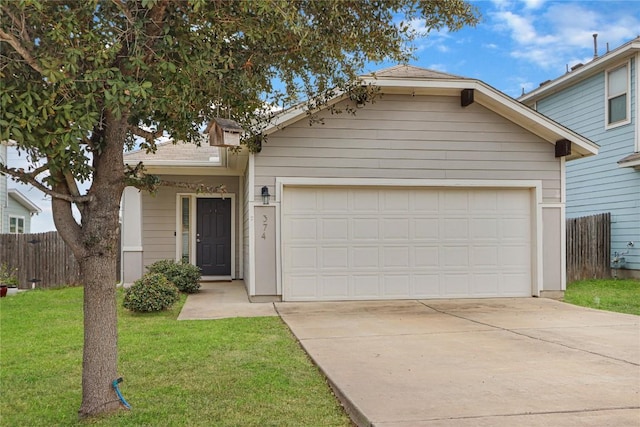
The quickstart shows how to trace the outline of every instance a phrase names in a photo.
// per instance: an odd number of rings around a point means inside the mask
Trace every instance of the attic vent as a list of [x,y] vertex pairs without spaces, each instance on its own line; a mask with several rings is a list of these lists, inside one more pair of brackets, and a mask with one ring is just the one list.
[[571,67],[571,71],[574,71],[579,68],[585,65],[583,63],[579,63]]

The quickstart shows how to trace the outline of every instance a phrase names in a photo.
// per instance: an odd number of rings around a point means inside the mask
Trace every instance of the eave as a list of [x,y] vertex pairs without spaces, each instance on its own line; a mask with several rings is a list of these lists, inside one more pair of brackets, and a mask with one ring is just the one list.
[[8,196],[12,198],[21,205],[25,208],[32,214],[38,214],[43,211],[29,199],[16,189],[11,188],[7,190]]
[[531,105],[540,99],[561,91],[574,84],[579,81],[583,80],[601,72],[621,61],[630,57],[640,50],[640,36],[619,47],[566,74],[550,82],[546,83],[538,88],[518,98],[518,101]]

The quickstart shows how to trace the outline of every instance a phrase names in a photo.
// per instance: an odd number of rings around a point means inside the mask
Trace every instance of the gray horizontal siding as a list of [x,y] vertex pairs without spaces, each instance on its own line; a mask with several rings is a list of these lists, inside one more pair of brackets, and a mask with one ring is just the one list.
[[[610,129],[605,128],[605,72],[601,73],[574,85],[570,88],[550,96],[536,103],[538,110],[556,121],[589,138],[601,146],[597,156],[567,162],[567,217],[572,218],[607,212],[612,213],[611,236],[612,251],[624,252],[628,241],[640,242],[640,171],[629,168],[620,168],[616,162],[635,151],[635,123],[637,119],[636,104],[637,89],[635,85],[636,65],[632,60],[631,71],[631,123]],[[640,243],[627,256],[627,267],[640,269]]]
[[277,177],[383,178],[392,179],[505,179],[543,179],[543,198],[549,202],[560,202],[560,165],[554,154],[554,147],[526,130],[477,104],[462,108],[458,97],[432,96],[384,95],[377,102],[357,111],[355,116],[345,113],[332,115],[328,112],[319,113],[324,124],[314,123],[311,127],[308,120],[304,119],[271,135],[261,151],[255,158],[255,194],[259,196],[262,185],[273,186]]

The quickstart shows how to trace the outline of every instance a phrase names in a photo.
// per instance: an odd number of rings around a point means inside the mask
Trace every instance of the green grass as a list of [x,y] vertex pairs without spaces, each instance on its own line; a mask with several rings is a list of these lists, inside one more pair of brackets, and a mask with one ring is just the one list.
[[143,315],[130,313],[119,306],[119,372],[125,378],[120,388],[133,410],[105,418],[81,422],[77,416],[81,398],[82,326],[82,288],[66,288],[57,290],[31,291],[0,300],[0,426],[75,426],[79,425],[106,426],[350,426],[350,422],[317,369],[309,360],[278,317],[243,318],[203,321],[175,321],[185,297],[170,311]]
[[640,315],[640,280],[626,279],[600,279],[596,280],[588,280],[573,282],[568,285],[565,293],[564,300],[569,303],[581,306],[623,313]]

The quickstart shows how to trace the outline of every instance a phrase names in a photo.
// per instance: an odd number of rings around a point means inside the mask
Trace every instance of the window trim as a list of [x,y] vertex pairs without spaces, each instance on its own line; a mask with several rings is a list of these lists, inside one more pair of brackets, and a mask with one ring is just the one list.
[[[605,118],[604,116],[605,129],[611,129],[631,123],[631,63],[630,59],[628,59],[622,63],[619,63],[605,70],[604,80],[605,78],[605,94],[604,98],[605,108]],[[609,123],[609,102],[611,98],[609,95],[609,74],[623,67],[626,67],[626,91],[624,92],[626,95],[626,118],[622,120],[613,123]],[[616,95],[620,96],[621,94]]]
[[[26,220],[24,216],[14,215],[9,215],[8,233],[11,234],[25,234]],[[12,219],[16,219],[16,227],[15,231],[11,231],[12,223]],[[19,224],[20,220],[22,223],[22,232],[19,232]]]

